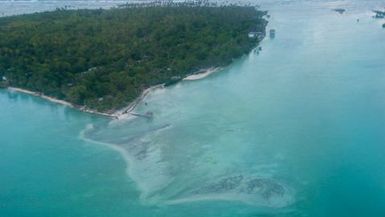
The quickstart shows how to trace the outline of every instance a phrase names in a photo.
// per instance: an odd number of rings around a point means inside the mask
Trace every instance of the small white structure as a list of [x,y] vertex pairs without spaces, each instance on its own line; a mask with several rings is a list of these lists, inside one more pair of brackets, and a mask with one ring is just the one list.
[[276,30],[274,29],[270,29],[270,38],[273,38],[271,39],[275,38]]
[[5,81],[7,81],[7,78],[4,76],[2,76],[2,80]]
[[248,35],[248,37],[253,39],[257,37],[257,32],[249,32]]
[[263,32],[250,32],[249,31],[248,36],[250,39],[255,39],[262,40],[264,37],[265,36]]

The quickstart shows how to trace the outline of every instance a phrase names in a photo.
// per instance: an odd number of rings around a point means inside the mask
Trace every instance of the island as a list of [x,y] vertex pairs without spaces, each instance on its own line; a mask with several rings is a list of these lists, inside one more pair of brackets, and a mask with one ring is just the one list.
[[[87,9],[71,10],[64,8],[54,11],[6,17],[0,18],[0,87],[5,88],[9,87],[28,91],[37,95],[67,103],[83,110],[111,114],[130,105],[149,88],[161,84],[170,85],[196,73],[228,65],[235,59],[250,52],[263,39],[267,22],[264,18],[267,12],[250,5],[218,5],[214,3],[199,2],[171,3],[158,2],[145,4],[127,4],[111,9]],[[256,33],[255,37],[249,37],[249,32]]]

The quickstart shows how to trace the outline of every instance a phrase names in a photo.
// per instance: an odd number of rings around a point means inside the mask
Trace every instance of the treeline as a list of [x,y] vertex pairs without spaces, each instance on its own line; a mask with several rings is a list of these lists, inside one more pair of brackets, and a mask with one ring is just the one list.
[[234,59],[250,51],[257,42],[248,38],[248,31],[264,32],[267,21],[262,18],[267,13],[250,6],[240,6],[184,5],[179,3],[175,5],[138,7],[129,6],[106,10],[63,10],[10,17],[0,18],[0,78],[6,79],[2,84],[29,89],[99,111],[108,112],[126,105],[140,94],[147,87],[162,83],[171,83],[193,72],[206,67],[227,65]]

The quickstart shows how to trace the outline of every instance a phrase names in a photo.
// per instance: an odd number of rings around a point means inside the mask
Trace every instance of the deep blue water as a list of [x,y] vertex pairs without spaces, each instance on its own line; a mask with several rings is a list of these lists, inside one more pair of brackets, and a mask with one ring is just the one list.
[[[371,9],[384,8],[385,3],[377,1],[282,1],[261,1],[261,8],[269,10],[271,16],[268,28],[275,28],[277,32],[275,39],[265,38],[261,53],[253,52],[238,60],[220,72],[200,81],[183,82],[169,88],[155,91],[146,98],[147,105],[138,106],[138,112],[153,111],[155,116],[152,121],[137,118],[128,120],[111,120],[86,114],[33,97],[4,90],[0,90],[0,217],[85,216],[133,217],[162,216],[180,217],[233,216],[342,217],[385,216],[385,32],[381,26],[385,21],[372,19]],[[0,10],[18,14],[18,9],[11,11],[12,6],[20,3],[8,2],[0,6]],[[42,2],[24,2],[33,12]],[[337,7],[345,7],[347,12],[341,15],[330,10]]]

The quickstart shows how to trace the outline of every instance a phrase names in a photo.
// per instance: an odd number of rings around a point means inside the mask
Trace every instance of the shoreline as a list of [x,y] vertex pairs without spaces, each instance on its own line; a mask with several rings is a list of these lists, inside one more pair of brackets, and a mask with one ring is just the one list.
[[26,89],[15,87],[7,87],[6,89],[11,92],[15,92],[22,93],[33,96],[38,97],[42,99],[44,99],[53,103],[59,104],[65,106],[84,112],[103,116],[112,118],[116,118],[116,115],[114,114],[105,113],[96,111],[91,109],[88,109],[83,106],[78,106],[71,103],[67,101],[63,100],[56,99],[56,98],[45,95],[39,92],[31,91]]
[[221,70],[223,68],[219,67],[209,67],[211,68],[203,69],[185,77],[185,78],[181,79],[184,81],[189,81],[200,80],[205,78]]
[[[129,103],[129,105],[120,109],[115,110],[111,113],[101,112],[81,106],[75,105],[67,101],[48,96],[41,93],[21,88],[15,87],[10,86],[6,88],[8,91],[13,92],[23,93],[29,95],[41,98],[53,103],[59,104],[65,106],[87,113],[106,117],[116,119],[124,119],[132,116],[131,112],[144,100],[146,96],[155,90],[161,88],[165,88],[165,84],[159,84],[150,87],[142,91],[142,93],[136,99]],[[217,72],[221,70],[221,67],[212,67],[200,70],[192,74],[188,75],[180,81],[192,81],[204,79],[212,74]]]
[[129,103],[129,105],[121,109],[117,110],[114,112],[114,116],[118,119],[121,119],[129,116],[133,114],[130,113],[144,100],[146,96],[155,90],[160,88],[164,88],[166,86],[163,84],[157,84],[159,85],[155,85],[148,88],[143,91],[142,91],[141,95],[136,98],[136,99]]

